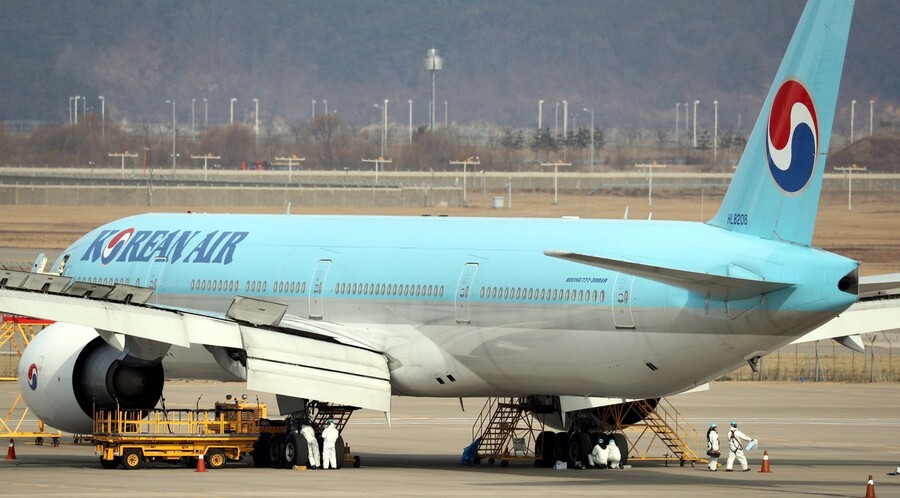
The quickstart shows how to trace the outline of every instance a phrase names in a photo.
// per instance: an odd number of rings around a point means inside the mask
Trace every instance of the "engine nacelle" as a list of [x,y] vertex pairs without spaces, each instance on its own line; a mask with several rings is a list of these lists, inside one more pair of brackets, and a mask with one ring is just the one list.
[[83,434],[92,432],[93,409],[119,407],[125,409],[149,409],[154,407],[160,398],[164,381],[162,362],[140,360],[107,344],[93,328],[63,323],[57,323],[47,327],[37,334],[22,354],[18,371],[19,385],[26,403],[36,416],[52,427],[69,432]]

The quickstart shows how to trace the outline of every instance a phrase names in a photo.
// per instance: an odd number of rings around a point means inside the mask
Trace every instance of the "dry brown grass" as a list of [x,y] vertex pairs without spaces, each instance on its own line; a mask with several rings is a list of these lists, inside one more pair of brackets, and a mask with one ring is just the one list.
[[[663,192],[655,193],[651,209],[644,193],[610,196],[560,195],[558,205],[552,205],[552,193],[514,193],[511,209],[490,209],[492,195],[502,195],[506,192],[489,192],[484,206],[479,193],[472,193],[468,207],[404,208],[322,208],[302,211],[307,214],[373,214],[396,215],[443,214],[455,216],[489,216],[544,217],[577,216],[588,218],[621,218],[627,206],[631,219],[645,219],[652,213],[654,219],[690,220],[695,221],[707,219],[717,210],[722,196],[705,196],[702,200],[696,195]],[[895,192],[861,192],[854,194],[854,211],[848,212],[846,195],[839,193],[823,193],[814,240],[815,245],[861,261],[863,274],[900,272],[900,206]],[[149,212],[182,212],[186,211],[248,213],[283,213],[282,209],[260,208],[253,209],[235,208],[206,209],[202,206],[158,206],[153,208],[126,206],[4,206],[0,234],[0,247],[21,248],[62,249],[86,232],[102,224],[124,216]]]

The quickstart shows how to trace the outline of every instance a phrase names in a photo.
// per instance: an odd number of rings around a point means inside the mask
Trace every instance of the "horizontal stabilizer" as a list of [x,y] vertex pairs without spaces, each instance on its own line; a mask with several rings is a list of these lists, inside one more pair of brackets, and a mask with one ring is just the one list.
[[859,282],[859,294],[861,298],[888,295],[892,295],[900,293],[900,273],[895,273],[891,274],[886,274],[860,277]]
[[741,270],[741,277],[691,271],[616,259],[562,251],[544,251],[545,255],[592,266],[625,273],[704,294],[708,292],[711,298],[721,300],[736,300],[745,299],[788,287],[794,284],[768,281],[759,278],[752,278],[753,274],[745,270]]
[[790,344],[810,342],[826,339],[834,339],[843,345],[855,351],[864,351],[862,340],[858,339],[860,334],[874,333],[900,329],[900,297],[895,297],[888,299],[866,300],[856,302],[838,316],[794,341]]

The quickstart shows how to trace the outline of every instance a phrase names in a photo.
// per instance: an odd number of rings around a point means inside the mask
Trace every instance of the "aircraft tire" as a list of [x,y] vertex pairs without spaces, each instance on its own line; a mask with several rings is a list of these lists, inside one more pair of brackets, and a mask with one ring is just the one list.
[[284,454],[283,447],[287,434],[276,434],[271,437],[268,448],[269,460],[270,466],[273,468],[284,468]]
[[271,435],[269,434],[262,434],[254,445],[252,454],[253,464],[255,468],[263,468],[270,467],[271,465],[269,454],[269,446]]
[[619,449],[621,454],[621,459],[620,464],[623,466],[628,463],[628,455],[629,451],[628,440],[623,434],[619,433],[612,433],[607,436],[611,439],[615,440],[616,445]]
[[555,465],[555,461],[567,461],[566,455],[567,451],[567,446],[569,434],[566,432],[559,432],[555,434],[555,438],[553,446],[552,461]]
[[535,441],[535,454],[538,458],[536,461],[537,466],[544,467],[552,467],[555,461],[553,457],[556,433],[549,431],[539,433]]
[[585,432],[578,431],[571,434],[567,442],[567,453],[566,455],[568,467],[572,467],[579,463],[582,465],[587,465],[587,456],[591,449],[590,440],[590,436]]

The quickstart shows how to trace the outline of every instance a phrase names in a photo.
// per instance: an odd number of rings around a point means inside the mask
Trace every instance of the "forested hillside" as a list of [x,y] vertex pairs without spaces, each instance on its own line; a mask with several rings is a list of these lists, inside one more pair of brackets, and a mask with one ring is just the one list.
[[[327,99],[329,109],[354,126],[380,122],[382,112],[372,106],[389,98],[390,120],[405,124],[412,99],[415,124],[425,124],[432,80],[422,66],[427,48],[436,47],[446,62],[437,76],[437,122],[444,121],[444,101],[448,101],[449,121],[465,124],[482,122],[515,127],[536,127],[538,99],[544,99],[544,127],[554,125],[557,102],[567,101],[571,118],[584,125],[590,117],[581,108],[595,108],[598,126],[673,126],[675,103],[700,100],[701,121],[712,121],[712,100],[718,99],[721,128],[735,129],[741,113],[743,129],[749,128],[803,7],[800,0],[561,1],[496,0],[488,1],[251,1],[0,1],[0,5],[0,86],[4,93],[0,119],[67,121],[69,96],[87,95],[89,111],[99,112],[99,95],[105,95],[107,119],[132,123],[170,120],[171,108],[165,101],[175,99],[178,122],[189,122],[192,98],[198,122],[203,120],[203,99],[207,99],[210,127],[229,121],[230,99],[235,97],[235,119],[246,123],[253,119],[257,97],[262,125],[304,123],[311,118],[313,98],[320,114]],[[878,101],[877,120],[894,120],[894,102],[900,101],[900,36],[894,27],[900,16],[900,1],[858,0],[840,99],[839,123],[846,121],[850,98],[860,101],[856,111],[867,118],[869,98]]]

